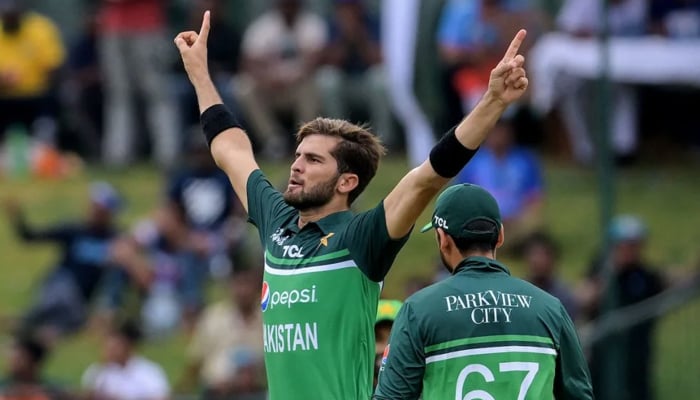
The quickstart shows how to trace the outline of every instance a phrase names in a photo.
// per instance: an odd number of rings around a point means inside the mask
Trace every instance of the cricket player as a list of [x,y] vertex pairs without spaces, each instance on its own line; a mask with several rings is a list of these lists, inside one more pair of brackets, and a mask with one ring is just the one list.
[[524,280],[512,277],[507,267],[496,260],[496,251],[504,242],[504,231],[497,202],[487,191],[477,185],[462,184],[448,187],[438,198],[432,220],[422,231],[434,229],[442,261],[452,276],[414,294],[406,300],[393,326],[389,344],[380,368],[379,380],[374,399],[385,400],[422,399],[491,400],[497,399],[538,400],[578,400],[593,399],[590,376],[573,323],[559,300]]
[[478,107],[434,147],[428,160],[408,173],[380,203],[366,212],[353,214],[349,208],[375,174],[384,149],[376,137],[365,129],[342,120],[318,118],[303,125],[297,132],[297,147],[286,190],[281,194],[269,182],[256,163],[249,138],[232,113],[222,103],[209,74],[207,64],[207,41],[210,23],[210,12],[205,12],[200,32],[182,32],[175,39],[186,70],[197,94],[203,130],[217,165],[227,174],[252,223],[257,227],[265,252],[265,269],[262,287],[262,299],[265,363],[271,399],[341,399],[369,399],[372,393],[374,354],[374,324],[382,281],[420,214],[442,187],[464,167],[508,105],[520,98],[528,86],[523,55],[516,54],[527,32],[520,30],[491,76],[491,86]]

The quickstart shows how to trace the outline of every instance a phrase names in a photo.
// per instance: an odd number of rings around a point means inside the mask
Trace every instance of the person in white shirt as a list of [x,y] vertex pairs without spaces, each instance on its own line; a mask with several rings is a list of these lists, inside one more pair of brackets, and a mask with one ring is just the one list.
[[170,390],[165,373],[159,365],[137,354],[136,348],[142,335],[138,327],[132,323],[126,322],[109,333],[104,346],[104,361],[89,366],[82,378],[82,382],[87,394],[86,398],[90,400],[169,400]]

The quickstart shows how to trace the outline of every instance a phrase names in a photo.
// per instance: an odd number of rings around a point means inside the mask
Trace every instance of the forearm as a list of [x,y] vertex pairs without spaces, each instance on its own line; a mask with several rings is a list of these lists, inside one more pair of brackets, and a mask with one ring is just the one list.
[[487,92],[471,113],[468,114],[460,123],[455,130],[455,134],[460,143],[465,147],[472,150],[476,150],[486,138],[505,110],[507,106],[503,101],[497,99]]
[[209,74],[208,73],[201,76],[196,76],[191,78],[191,81],[194,87],[198,101],[199,110],[201,114],[213,105],[224,104]]

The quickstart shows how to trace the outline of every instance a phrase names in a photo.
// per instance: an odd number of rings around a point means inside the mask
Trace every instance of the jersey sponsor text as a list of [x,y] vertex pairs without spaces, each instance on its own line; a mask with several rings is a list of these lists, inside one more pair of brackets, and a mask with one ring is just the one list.
[[530,308],[532,299],[532,296],[526,295],[506,293],[500,291],[488,290],[483,292],[473,293],[468,293],[460,295],[450,295],[444,297],[446,304],[446,311],[449,312],[461,310],[470,310],[470,315],[471,319],[474,324],[499,323],[511,323],[512,310],[515,308]]

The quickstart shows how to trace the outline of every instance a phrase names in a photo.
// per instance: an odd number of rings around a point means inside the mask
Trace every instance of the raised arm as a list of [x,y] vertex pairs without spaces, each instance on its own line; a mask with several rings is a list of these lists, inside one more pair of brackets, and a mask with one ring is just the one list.
[[405,236],[428,204],[447,182],[457,175],[485,139],[506,108],[521,97],[527,88],[528,82],[524,68],[524,57],[517,52],[526,35],[526,30],[520,30],[513,39],[503,58],[491,72],[488,89],[478,104],[460,123],[455,129],[444,136],[431,152],[430,158],[407,174],[384,200],[387,227],[390,237],[397,238]]
[[[217,164],[227,175],[244,208],[248,210],[246,187],[249,175],[255,170],[259,168],[255,160],[251,143],[245,131],[235,124],[230,123],[234,119],[233,115],[221,108],[223,103],[213,83],[208,69],[207,56],[207,43],[210,27],[210,11],[205,11],[202,24],[199,34],[193,31],[182,32],[175,37],[174,41],[181,55],[186,72],[196,91],[203,127],[207,136],[211,140],[210,149],[213,157]],[[217,127],[223,128],[217,131]]]

